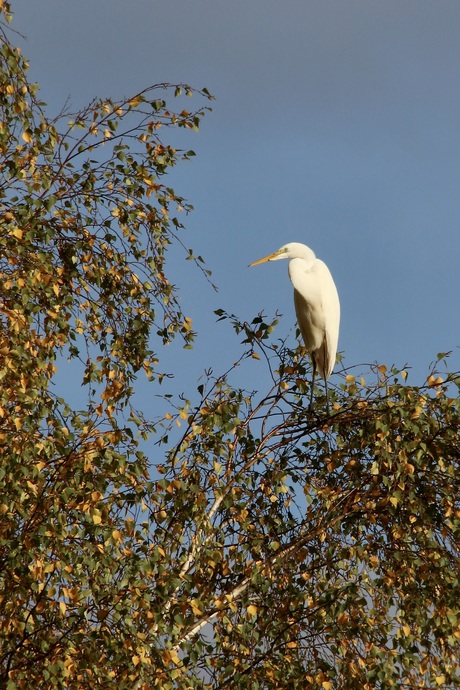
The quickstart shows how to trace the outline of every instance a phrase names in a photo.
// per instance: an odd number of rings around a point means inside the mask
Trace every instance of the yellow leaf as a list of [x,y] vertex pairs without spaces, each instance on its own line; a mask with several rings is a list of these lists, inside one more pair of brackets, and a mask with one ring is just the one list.
[[196,599],[192,599],[190,603],[191,605],[192,610],[195,615],[201,615],[203,612],[201,605],[201,603],[198,599],[194,598]]
[[60,610],[63,615],[66,613],[67,607],[65,602],[61,601],[59,604],[59,606]]
[[162,653],[162,659],[164,664],[166,665],[170,663],[172,660],[177,666],[181,663],[177,653],[175,650],[171,649],[165,649]]
[[414,412],[411,415],[411,419],[417,419],[421,415],[423,411],[423,407],[419,405],[416,405]]
[[356,380],[355,376],[348,374],[346,377],[346,382],[349,383],[354,383]]
[[411,631],[409,626],[408,625],[404,625],[402,628],[403,632],[404,632],[405,636],[409,636]]
[[102,520],[101,516],[98,510],[93,515],[92,517],[94,524],[100,524]]
[[396,508],[398,504],[398,499],[396,497],[392,497],[391,496],[390,501]]
[[29,131],[25,131],[22,135],[22,139],[27,143],[29,143],[32,141],[32,137]]
[[444,675],[439,675],[441,676],[436,676],[435,680],[438,685],[442,685],[445,683],[445,679],[446,680]]
[[247,611],[250,616],[255,616],[257,615],[258,607],[254,605],[250,605],[247,607]]
[[322,684],[322,688],[323,686],[324,690],[332,690],[330,689],[334,686],[333,685],[331,681],[323,681]]
[[170,651],[170,655],[171,659],[176,665],[180,665],[181,662],[177,653],[174,649],[171,649]]
[[432,374],[427,379],[428,386],[430,387],[437,386],[443,383],[444,379],[440,377],[435,378]]
[[51,573],[55,571],[55,564],[53,563],[48,563],[44,568],[44,572],[47,573]]
[[19,228],[17,227],[12,230],[11,234],[17,238],[17,239],[22,240],[23,236],[23,231]]
[[259,357],[258,353],[254,352],[251,355],[251,357],[257,360],[260,360],[260,355]]

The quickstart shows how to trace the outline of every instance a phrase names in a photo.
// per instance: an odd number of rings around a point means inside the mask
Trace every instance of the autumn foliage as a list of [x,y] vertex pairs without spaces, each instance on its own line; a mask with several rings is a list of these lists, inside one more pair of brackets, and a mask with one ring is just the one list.
[[[447,372],[448,357],[441,355],[421,385],[410,384],[407,371],[375,366],[334,374],[327,398],[319,386],[311,413],[305,407],[312,372],[300,349],[276,339],[276,322],[259,314],[250,324],[219,310],[220,327],[237,332],[241,342],[240,359],[222,376],[207,377],[187,399],[166,396],[160,419],[132,404],[137,377],[146,375],[155,393],[162,394],[161,350],[176,336],[190,346],[194,335],[190,319],[183,314],[168,272],[168,246],[182,243],[182,223],[190,205],[164,183],[169,169],[194,154],[164,143],[172,129],[197,130],[211,98],[207,91],[161,84],[119,101],[97,100],[79,112],[50,117],[27,73],[27,62],[11,42],[5,22],[1,33],[0,146],[0,687],[8,689],[122,690],[221,689],[343,689],[460,687],[460,507],[459,374]],[[267,388],[260,392],[236,385],[239,371],[263,370]],[[205,273],[201,258],[186,249],[184,255]],[[0,7],[6,23],[10,7],[4,1]],[[193,111],[184,102],[199,102]]]

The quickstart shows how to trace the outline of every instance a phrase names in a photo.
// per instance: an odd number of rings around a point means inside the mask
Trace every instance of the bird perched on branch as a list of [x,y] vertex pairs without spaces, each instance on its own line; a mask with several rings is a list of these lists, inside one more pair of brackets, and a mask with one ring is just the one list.
[[312,250],[304,244],[298,243],[288,243],[273,253],[249,264],[253,266],[269,261],[274,261],[284,259],[290,259],[288,268],[289,276],[294,288],[294,304],[299,327],[306,349],[311,355],[313,366],[313,377],[310,400],[311,405],[315,376],[317,370],[326,383],[332,372],[335,362],[338,342],[340,315],[340,305],[337,290],[329,269],[324,262],[317,258]]

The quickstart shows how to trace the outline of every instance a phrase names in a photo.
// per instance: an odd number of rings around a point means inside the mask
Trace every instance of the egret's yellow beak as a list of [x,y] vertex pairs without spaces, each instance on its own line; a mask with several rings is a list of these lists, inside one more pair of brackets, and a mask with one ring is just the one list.
[[279,255],[279,250],[277,251],[251,263],[248,267],[252,267],[274,259]]

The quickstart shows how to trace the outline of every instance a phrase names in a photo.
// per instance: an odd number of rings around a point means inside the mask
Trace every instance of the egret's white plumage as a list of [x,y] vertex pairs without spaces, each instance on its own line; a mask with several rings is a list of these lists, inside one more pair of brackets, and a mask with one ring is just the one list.
[[294,288],[294,301],[298,324],[307,350],[311,353],[314,369],[318,371],[325,381],[329,378],[335,363],[338,341],[340,314],[340,305],[337,290],[329,269],[323,261],[317,259],[313,251],[305,245],[300,243],[288,243],[273,253],[254,262],[249,266],[282,259],[291,259],[288,268],[289,276]]

